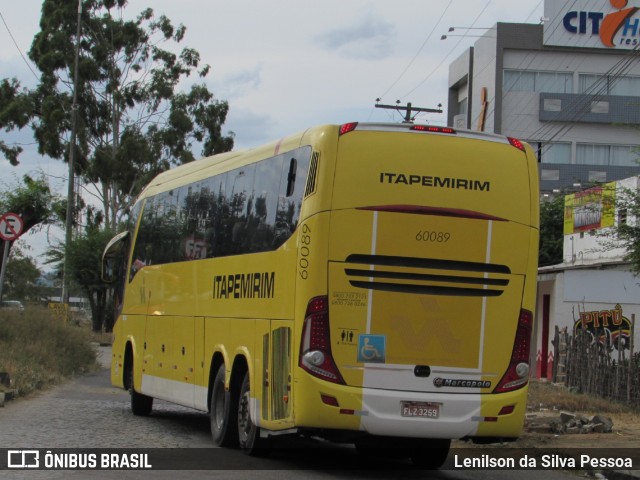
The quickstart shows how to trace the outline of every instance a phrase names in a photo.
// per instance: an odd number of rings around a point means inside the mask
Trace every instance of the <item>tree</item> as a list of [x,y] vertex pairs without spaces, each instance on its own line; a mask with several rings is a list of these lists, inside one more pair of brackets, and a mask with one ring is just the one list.
[[615,205],[603,205],[603,209],[610,208],[614,210],[617,218],[614,226],[603,230],[599,232],[600,242],[604,250],[608,250],[616,248],[623,248],[625,252],[624,256],[624,260],[629,262],[631,270],[636,276],[640,276],[640,193],[637,189],[620,186],[616,190],[615,201]]
[[[82,34],[79,42],[77,122],[76,173],[95,186],[102,205],[106,227],[115,230],[138,192],[155,175],[171,166],[195,160],[192,150],[198,143],[204,155],[228,151],[233,147],[233,132],[226,136],[220,132],[228,111],[227,102],[217,100],[204,83],[194,83],[185,91],[177,91],[182,82],[194,73],[203,79],[208,75],[209,65],[200,65],[200,54],[192,48],[182,48],[177,54],[160,46],[177,47],[184,37],[186,29],[181,25],[175,28],[166,16],[156,17],[152,9],[146,9],[134,20],[124,20],[125,0],[82,0]],[[77,23],[77,3],[67,0],[43,0],[40,24],[41,30],[35,37],[28,54],[41,73],[39,84],[32,90],[21,89],[19,80],[6,78],[0,86],[0,127],[9,130],[31,126],[41,154],[67,161],[69,152],[73,105],[72,97]],[[0,149],[11,163],[17,163],[21,149],[4,144]]]
[[542,201],[540,207],[540,229],[539,252],[539,266],[546,266],[558,264],[563,261],[564,195],[558,195],[550,199]]
[[65,243],[52,247],[46,252],[47,264],[54,264],[60,272],[63,267],[65,253],[69,255],[69,267],[72,278],[88,299],[91,310],[93,330],[98,332],[103,330],[108,332],[112,330],[114,318],[109,314],[109,303],[112,295],[112,287],[104,283],[100,278],[101,270],[101,256],[107,244],[114,234],[110,229],[101,229],[102,215],[89,208],[83,232],[75,237],[71,242],[69,252],[65,252]]
[[[45,178],[34,179],[27,175],[23,179],[23,184],[14,185],[6,191],[0,194],[0,213],[12,212],[17,214],[23,219],[23,235],[33,228],[58,221],[65,216],[66,201],[51,192],[49,185]],[[0,240],[0,248],[4,251],[4,240]],[[2,257],[0,253],[0,267],[2,263]],[[10,241],[10,248],[14,243]]]
[[5,289],[3,291],[3,297],[20,300],[39,300],[40,287],[36,284],[41,275],[40,271],[32,258],[26,255],[21,248],[13,248],[11,258],[7,265],[5,282],[6,281]]

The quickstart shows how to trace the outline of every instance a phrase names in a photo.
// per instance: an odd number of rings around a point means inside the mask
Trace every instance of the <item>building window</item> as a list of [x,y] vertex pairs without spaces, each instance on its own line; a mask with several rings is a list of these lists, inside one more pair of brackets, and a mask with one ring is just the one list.
[[588,144],[577,144],[576,155],[577,164],[590,165],[621,166],[638,166],[638,160],[640,156],[637,146],[622,146],[610,145]]
[[559,181],[560,179],[560,172],[561,171],[557,170],[541,169],[540,179],[544,181]]
[[591,182],[603,183],[607,181],[607,173],[604,171],[589,171],[588,176],[588,180]]
[[505,92],[534,92],[557,93],[573,93],[573,77],[571,73],[557,72],[546,72],[523,70],[504,70],[504,83],[503,87]]
[[544,164],[571,164],[571,144],[562,142],[552,143],[547,143],[536,141],[528,141],[537,152],[539,161]]
[[609,112],[609,102],[607,101],[592,101],[591,104],[591,113],[602,114],[608,114]]
[[598,74],[579,74],[579,93],[598,95],[638,96],[638,92],[640,92],[640,77],[630,76],[613,76]]
[[467,114],[468,104],[468,100],[469,99],[465,98],[458,102],[457,107],[457,114]]
[[547,98],[546,97],[543,101],[543,107],[544,111],[557,112],[563,111],[562,110],[562,103],[561,99]]
[[625,208],[620,208],[618,212],[617,218],[618,220],[618,225],[623,225],[627,224],[627,209]]

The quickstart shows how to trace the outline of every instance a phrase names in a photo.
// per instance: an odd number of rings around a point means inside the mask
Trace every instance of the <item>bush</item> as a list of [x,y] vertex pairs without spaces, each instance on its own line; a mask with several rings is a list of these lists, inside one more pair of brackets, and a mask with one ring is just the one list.
[[25,395],[79,373],[83,373],[96,367],[96,353],[91,344],[91,337],[88,329],[66,324],[52,317],[47,309],[35,307],[27,307],[24,312],[0,310],[0,372],[8,372],[13,382],[12,388],[17,390],[18,395]]

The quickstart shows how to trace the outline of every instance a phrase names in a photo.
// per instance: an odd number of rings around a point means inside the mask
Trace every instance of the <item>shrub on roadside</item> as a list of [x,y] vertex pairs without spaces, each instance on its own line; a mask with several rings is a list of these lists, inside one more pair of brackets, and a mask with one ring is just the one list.
[[26,395],[36,390],[58,382],[67,377],[93,369],[96,365],[96,353],[91,343],[90,330],[66,324],[52,317],[46,308],[29,307],[23,312],[0,310],[0,372],[8,372],[13,382],[12,388],[17,390],[18,395]]

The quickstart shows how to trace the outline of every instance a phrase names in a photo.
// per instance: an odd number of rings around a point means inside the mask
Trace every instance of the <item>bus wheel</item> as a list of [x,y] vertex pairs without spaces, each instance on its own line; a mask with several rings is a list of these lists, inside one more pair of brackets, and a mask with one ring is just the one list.
[[266,439],[260,438],[260,429],[253,423],[250,413],[250,381],[248,371],[245,375],[240,391],[238,403],[237,419],[239,446],[246,454],[253,456],[260,456],[268,453],[266,446]]
[[153,404],[153,397],[152,397],[136,392],[134,387],[133,366],[133,362],[132,360],[128,362],[127,371],[127,384],[130,395],[132,413],[137,416],[149,416],[151,412]]
[[225,367],[223,363],[219,368],[214,379],[210,401],[210,417],[212,438],[215,444],[219,446],[235,446],[238,442],[238,427],[235,421],[236,415],[237,403],[231,401],[231,397],[229,391],[225,390]]
[[436,469],[442,466],[446,461],[450,448],[451,440],[447,439],[422,440],[418,445],[414,445],[411,452],[411,459],[413,464],[422,467],[430,469]]

